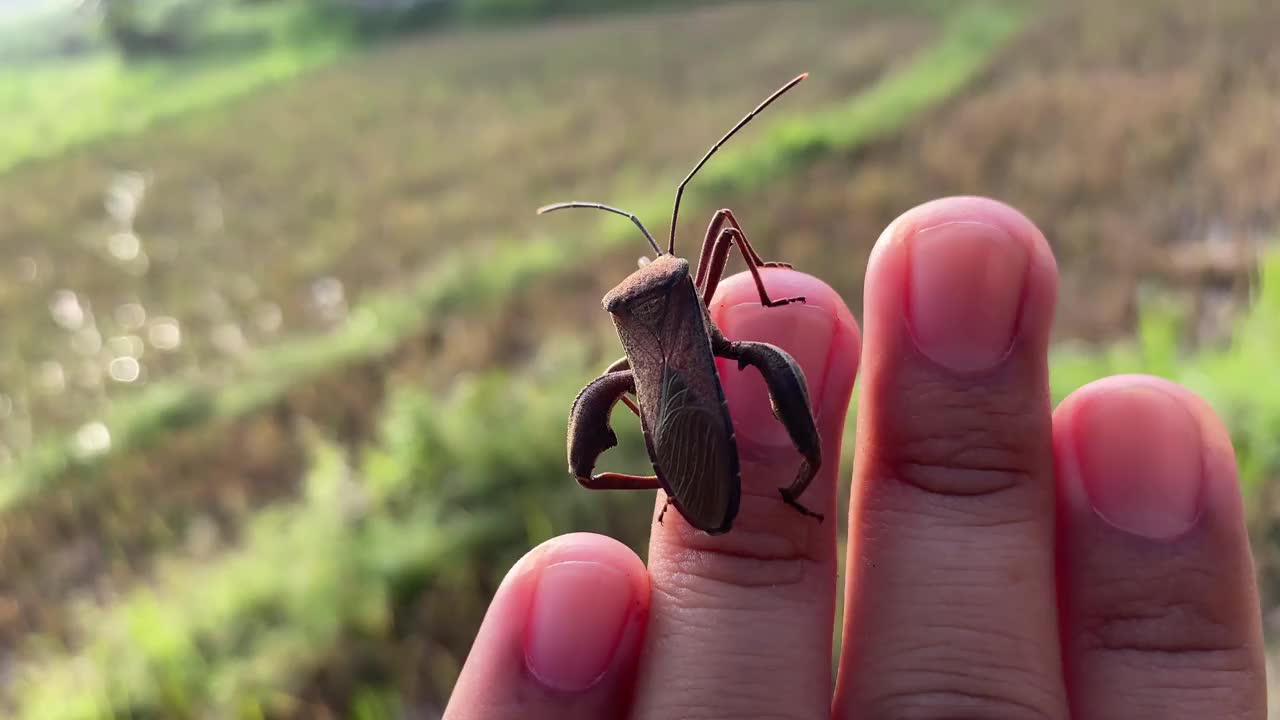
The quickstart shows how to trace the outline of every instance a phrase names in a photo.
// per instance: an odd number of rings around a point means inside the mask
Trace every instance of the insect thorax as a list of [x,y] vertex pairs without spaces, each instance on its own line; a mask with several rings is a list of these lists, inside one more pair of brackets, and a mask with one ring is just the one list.
[[664,254],[631,274],[604,296],[602,303],[607,311],[614,314],[634,314],[636,306],[647,301],[652,297],[668,295],[677,284],[689,277],[689,265],[686,260],[670,255]]

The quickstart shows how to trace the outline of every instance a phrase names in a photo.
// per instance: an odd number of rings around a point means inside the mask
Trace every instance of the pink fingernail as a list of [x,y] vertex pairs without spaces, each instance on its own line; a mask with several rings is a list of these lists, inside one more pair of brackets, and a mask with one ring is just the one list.
[[625,575],[611,566],[589,561],[569,561],[548,566],[541,571],[532,602],[524,645],[526,664],[532,674],[547,687],[562,691],[579,692],[589,689],[601,679],[611,666],[635,602],[631,583]]
[[1113,526],[1130,533],[1155,540],[1177,537],[1192,527],[1201,513],[1203,477],[1202,441],[1197,421],[1178,399],[1159,389],[1146,386],[1132,386],[1108,392],[1105,403],[1093,399],[1078,410],[1074,422],[1074,449],[1083,487],[1096,513]]
[[952,222],[918,231],[909,240],[910,272],[907,313],[916,344],[922,353],[942,366],[957,372],[970,372],[992,368],[1003,359],[1011,345],[1017,323],[1029,260],[1027,249],[1002,229],[982,222]]

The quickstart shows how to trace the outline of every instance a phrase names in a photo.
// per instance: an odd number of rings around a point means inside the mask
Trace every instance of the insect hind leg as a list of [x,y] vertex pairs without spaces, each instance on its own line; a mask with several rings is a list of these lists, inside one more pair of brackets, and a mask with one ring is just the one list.
[[812,410],[806,382],[801,370],[793,358],[778,347],[767,343],[746,341],[731,342],[718,335],[715,339],[714,351],[716,355],[737,361],[740,371],[750,365],[759,370],[766,383],[773,413],[783,425],[802,459],[794,481],[789,485],[778,489],[784,502],[802,514],[822,521],[824,516],[802,505],[798,499],[811,483],[822,463],[821,442]]

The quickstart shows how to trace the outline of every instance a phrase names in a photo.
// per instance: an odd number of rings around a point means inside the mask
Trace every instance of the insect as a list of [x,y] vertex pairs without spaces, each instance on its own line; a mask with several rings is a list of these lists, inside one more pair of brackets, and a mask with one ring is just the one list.
[[[711,318],[707,306],[722,278],[731,248],[736,247],[744,259],[764,306],[776,307],[806,300],[802,297],[770,298],[759,269],[770,267],[791,268],[787,263],[765,262],[756,254],[731,210],[716,211],[707,230],[694,277],[688,261],[675,255],[675,237],[680,201],[686,185],[721,146],[766,107],[808,76],[806,72],[782,86],[744,117],[707,152],[677,188],[667,249],[665,254],[635,214],[595,202],[563,202],[538,208],[538,214],[569,208],[592,208],[628,217],[641,231],[657,255],[605,295],[601,302],[613,321],[626,354],[580,391],[572,405],[568,428],[568,469],[584,488],[600,490],[664,490],[668,500],[658,518],[660,523],[671,504],[695,528],[714,535],[729,532],[738,513],[740,493],[739,460],[733,426],[714,360],[716,356],[737,361],[739,372],[752,365],[765,379],[775,417],[783,424],[802,458],[793,483],[778,489],[784,501],[802,514],[822,520],[822,516],[797,501],[821,465],[821,447],[804,374],[794,359],[779,347],[764,342],[736,342],[726,339]],[[609,418],[619,400],[639,417],[655,476],[643,476],[593,471],[600,455],[618,443]]]

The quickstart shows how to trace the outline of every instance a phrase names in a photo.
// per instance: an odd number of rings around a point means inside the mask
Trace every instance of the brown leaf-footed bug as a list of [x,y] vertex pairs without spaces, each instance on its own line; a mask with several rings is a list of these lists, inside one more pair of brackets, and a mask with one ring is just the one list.
[[[688,261],[674,254],[679,205],[685,186],[723,144],[773,101],[807,77],[806,72],[780,88],[744,117],[707,152],[677,188],[667,250],[664,254],[640,220],[631,213],[598,203],[568,202],[541,207],[538,214],[568,208],[592,208],[626,216],[639,228],[657,255],[603,297],[603,306],[614,322],[626,354],[580,392],[572,405],[568,429],[569,472],[588,490],[664,490],[668,497],[658,522],[672,503],[691,526],[713,535],[729,532],[739,509],[740,477],[737,444],[714,356],[736,360],[740,372],[749,365],[759,369],[767,386],[774,415],[784,426],[803,459],[793,483],[778,489],[784,501],[803,514],[822,520],[822,516],[797,502],[821,465],[821,447],[804,374],[793,358],[780,348],[763,342],[736,342],[726,339],[711,318],[707,307],[723,274],[731,247],[737,247],[752,275],[762,304],[768,308],[804,301],[804,297],[769,298],[759,268],[792,266],[760,260],[730,209],[716,211],[705,236],[695,277],[690,277]],[[598,456],[618,443],[609,421],[618,400],[639,417],[655,476],[638,476],[607,472],[592,474]]]

